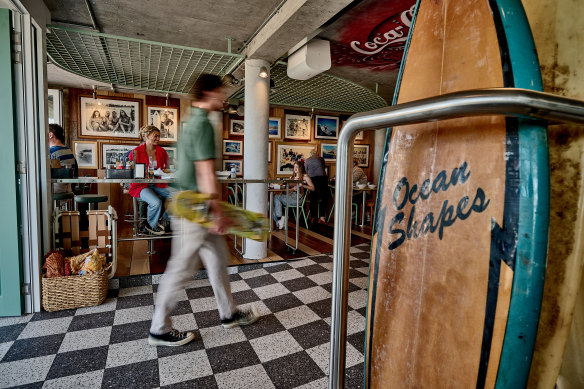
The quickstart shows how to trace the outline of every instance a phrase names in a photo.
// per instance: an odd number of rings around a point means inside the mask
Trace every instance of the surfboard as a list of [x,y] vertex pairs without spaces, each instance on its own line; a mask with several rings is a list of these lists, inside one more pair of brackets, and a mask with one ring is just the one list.
[[[549,184],[546,127],[533,121],[497,116],[452,119],[422,124],[397,127],[388,132],[381,173],[372,248],[366,330],[365,383],[368,388],[471,388],[523,388],[527,381],[538,322],[545,271],[549,210]],[[541,76],[527,19],[519,0],[419,0],[394,99],[395,104],[462,90],[496,87],[516,87],[541,90]]]
[[[548,252],[545,287],[535,349],[528,384],[528,388],[552,388],[557,384],[558,389],[584,387],[584,286],[582,270],[584,263],[584,209],[582,201],[584,197],[584,135],[583,126],[563,124],[549,125],[550,180],[551,186],[549,247]],[[543,0],[529,0],[524,5],[533,33],[542,72],[544,91],[555,94],[584,100],[584,72],[582,68],[584,35],[582,16],[584,12],[584,1],[559,0],[551,2]]]

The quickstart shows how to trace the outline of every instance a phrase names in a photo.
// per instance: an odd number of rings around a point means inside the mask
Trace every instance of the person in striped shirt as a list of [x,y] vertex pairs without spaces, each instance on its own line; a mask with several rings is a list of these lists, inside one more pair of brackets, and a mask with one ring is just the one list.
[[[61,167],[70,167],[74,169],[74,177],[78,177],[78,166],[73,151],[68,147],[64,145],[65,137],[64,129],[57,124],[50,124],[49,127],[49,157],[51,160],[55,159],[60,161]],[[69,191],[71,187],[67,184],[55,184],[54,189],[54,193],[60,193]]]

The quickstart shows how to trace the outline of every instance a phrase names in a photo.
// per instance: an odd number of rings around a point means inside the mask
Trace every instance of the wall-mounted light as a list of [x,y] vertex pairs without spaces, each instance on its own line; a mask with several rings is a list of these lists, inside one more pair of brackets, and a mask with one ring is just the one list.
[[239,85],[240,83],[240,81],[231,74],[226,74],[223,78],[223,82],[224,84],[235,85]]
[[268,71],[266,67],[262,66],[260,69],[259,74],[258,74],[260,78],[268,78]]
[[271,77],[270,80],[270,92],[274,93],[274,92],[278,91],[277,90],[275,86],[274,80]]
[[102,103],[98,100],[97,99],[97,86],[94,85],[93,88],[93,99],[96,100],[98,105],[102,105]]
[[[166,105],[168,108],[169,104],[169,93],[166,93]],[[164,110],[167,112],[168,112],[168,110]]]

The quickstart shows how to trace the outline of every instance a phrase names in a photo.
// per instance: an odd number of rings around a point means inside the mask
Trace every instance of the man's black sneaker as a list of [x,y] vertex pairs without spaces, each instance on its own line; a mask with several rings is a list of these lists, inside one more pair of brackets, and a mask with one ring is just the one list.
[[150,234],[157,235],[162,235],[165,233],[164,229],[157,225],[153,228],[147,223],[146,224],[146,229]]
[[192,341],[195,337],[194,333],[190,332],[181,332],[174,329],[169,332],[161,335],[157,335],[150,333],[148,340],[149,344],[155,346],[180,346],[188,343]]
[[231,318],[227,319],[222,319],[221,321],[223,328],[232,328],[238,326],[242,326],[249,325],[253,323],[258,320],[259,316],[256,306],[252,306],[250,309],[244,310],[239,309],[235,312]]

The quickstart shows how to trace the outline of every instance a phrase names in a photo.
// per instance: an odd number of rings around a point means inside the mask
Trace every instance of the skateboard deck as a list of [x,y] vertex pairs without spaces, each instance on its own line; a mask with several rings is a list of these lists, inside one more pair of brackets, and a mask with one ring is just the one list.
[[[381,173],[372,246],[366,330],[365,383],[368,388],[493,388],[518,388],[526,385],[537,327],[544,278],[548,228],[549,194],[546,127],[530,121],[499,116],[461,118],[397,127],[388,132]],[[496,87],[515,87],[541,90],[541,78],[529,28],[519,0],[419,0],[393,103],[402,103],[462,90]]]
[[[233,224],[227,228],[227,233],[236,235],[258,241],[264,241],[267,237],[269,230],[268,220],[264,215],[243,209],[235,206],[226,202],[218,201],[217,203],[222,209],[223,213],[226,218],[230,219]],[[209,212],[208,200],[212,198],[210,195],[193,191],[181,191],[172,197],[169,205],[169,209],[171,213],[189,220],[195,223],[200,224],[206,228],[212,228],[216,226],[213,214]]]

